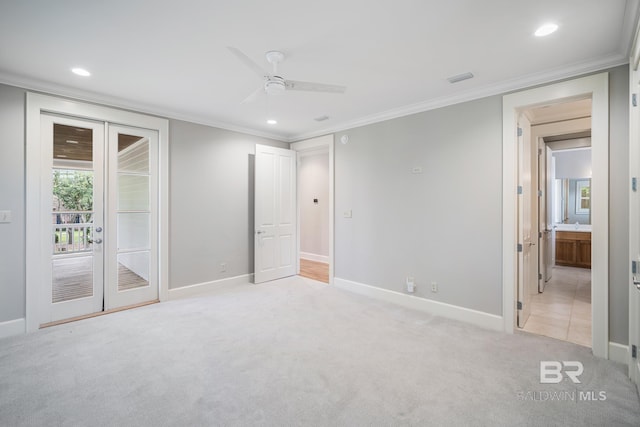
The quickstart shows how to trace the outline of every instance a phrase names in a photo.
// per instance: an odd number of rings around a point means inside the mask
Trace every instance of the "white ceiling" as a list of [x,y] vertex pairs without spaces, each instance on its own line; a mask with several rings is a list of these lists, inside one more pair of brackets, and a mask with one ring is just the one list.
[[[305,138],[423,110],[626,63],[638,9],[638,0],[444,0],[335,0],[313,1],[291,0],[111,0],[102,2],[75,0],[0,1],[0,82],[46,91],[289,141]],[[344,95],[290,92],[246,104],[240,102],[260,85],[262,80],[228,51],[227,46],[237,47],[268,70],[264,52],[279,49],[287,55],[279,70],[283,78],[343,85],[348,89]],[[536,28],[549,20],[558,23],[560,30],[544,39],[532,36]],[[455,84],[447,83],[447,77],[471,71],[476,78]],[[94,74],[85,79],[69,73],[70,67],[83,66]],[[278,125],[266,125],[267,116],[278,118]],[[327,115],[331,119],[318,123],[313,118]]]

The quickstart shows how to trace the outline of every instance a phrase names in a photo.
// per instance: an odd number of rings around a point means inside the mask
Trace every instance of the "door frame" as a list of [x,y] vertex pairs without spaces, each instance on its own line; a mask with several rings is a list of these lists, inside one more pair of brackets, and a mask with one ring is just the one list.
[[[290,144],[290,148],[298,153],[298,161],[301,153],[309,154],[314,152],[321,153],[329,152],[329,284],[333,286],[334,280],[334,221],[335,217],[334,212],[334,134],[322,136]],[[300,198],[298,193],[297,198],[297,245],[296,249],[297,275],[300,271]],[[299,168],[297,168],[297,179],[299,182]],[[299,192],[300,186],[298,182],[297,188]]]
[[168,178],[169,174],[168,149],[168,120],[166,119],[55,96],[27,92],[26,97],[25,204],[25,216],[26,230],[25,241],[26,269],[25,273],[26,279],[25,312],[26,333],[38,330],[41,323],[39,316],[39,305],[43,275],[39,268],[42,228],[40,218],[43,207],[40,198],[42,175],[49,172],[42,170],[41,136],[40,117],[41,113],[50,113],[78,118],[149,129],[157,131],[159,138],[159,221],[158,225],[159,293],[160,301],[166,300],[168,295]]
[[503,320],[505,332],[513,333],[515,327],[517,272],[516,256],[517,234],[517,135],[516,122],[518,113],[526,109],[551,103],[583,98],[590,95],[592,99],[592,224],[593,229],[592,234],[592,351],[595,356],[605,358],[609,357],[609,266],[609,233],[608,229],[609,187],[609,76],[606,72],[510,94],[503,96],[503,243],[503,269],[502,273],[503,293]]
[[[631,105],[629,109],[629,175],[631,179],[640,176],[640,112],[637,107]],[[637,192],[630,185],[629,194],[629,250],[630,266],[632,262],[640,263],[640,242],[638,238],[640,234],[640,221],[636,219],[640,213],[640,199]],[[640,295],[634,283],[634,275],[630,268],[628,273],[629,295],[629,334],[628,345],[630,350],[632,345],[640,346]],[[640,88],[640,24],[636,29],[629,67],[629,87],[630,97],[637,95]],[[627,358],[629,370],[628,375],[636,385],[636,389],[640,391],[640,357],[633,358],[631,352],[628,351]]]

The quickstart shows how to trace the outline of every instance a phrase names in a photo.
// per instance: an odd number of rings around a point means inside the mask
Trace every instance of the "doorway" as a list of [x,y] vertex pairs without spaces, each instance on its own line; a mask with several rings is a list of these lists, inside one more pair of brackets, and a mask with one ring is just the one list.
[[166,213],[168,209],[167,198],[167,120],[43,95],[28,93],[27,98],[27,311],[27,332],[51,322],[119,309],[165,298],[167,291],[166,245],[167,231]]
[[[520,243],[518,237],[518,153],[517,120],[522,112],[533,108],[565,102],[591,98],[592,102],[591,124],[593,161],[592,170],[592,258],[591,284],[592,308],[592,349],[595,356],[608,358],[609,347],[608,338],[608,245],[608,160],[608,113],[609,109],[608,74],[602,73],[595,75],[576,79],[503,96],[503,305],[504,330],[511,333],[515,328],[519,302],[517,298],[518,292],[518,251]],[[537,251],[533,251],[533,256],[537,257]]]
[[333,179],[333,159],[334,145],[333,134],[291,144],[291,148],[298,153],[298,251],[298,275],[331,284],[333,280],[333,230],[334,224]]
[[531,295],[529,299],[518,296],[518,300],[528,305],[527,317],[518,316],[518,325],[521,330],[591,347],[592,318],[591,313],[591,203],[590,193],[592,168],[591,159],[591,115],[592,105],[590,97],[581,100],[557,103],[525,110],[523,114],[530,118],[532,153],[529,165],[535,185],[531,195],[531,227],[537,236],[537,250],[533,251]]

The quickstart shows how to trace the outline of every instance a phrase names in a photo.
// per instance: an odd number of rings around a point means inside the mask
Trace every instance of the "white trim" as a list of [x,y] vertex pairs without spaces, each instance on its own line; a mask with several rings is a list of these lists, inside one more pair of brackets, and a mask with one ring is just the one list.
[[200,295],[204,293],[210,292],[225,286],[233,286],[245,284],[250,284],[254,281],[252,273],[243,275],[196,284],[168,290],[168,300],[172,300],[190,297]]
[[26,229],[26,314],[25,319],[27,333],[39,329],[38,305],[40,286],[42,282],[42,273],[39,267],[41,242],[40,199],[40,180],[42,175],[40,145],[40,116],[42,112],[67,115],[74,117],[154,130],[158,130],[160,157],[159,162],[159,196],[160,200],[159,223],[159,300],[166,300],[168,293],[168,250],[168,221],[169,207],[168,203],[169,187],[168,183],[169,169],[168,150],[169,127],[167,119],[155,117],[93,104],[41,94],[26,92],[26,144],[25,153],[26,175],[25,181]]
[[559,101],[579,99],[591,95],[592,99],[592,239],[592,327],[592,349],[595,356],[608,358],[609,316],[609,271],[609,219],[608,215],[609,205],[608,187],[609,183],[609,112],[608,73],[598,74],[506,95],[503,98],[503,241],[503,308],[504,330],[509,333],[513,333],[515,322],[516,303],[515,299],[516,273],[516,187],[517,177],[516,120],[518,112],[530,107],[547,104]]
[[367,296],[382,301],[402,306],[406,308],[417,310],[434,315],[465,322],[473,324],[481,327],[487,329],[499,331],[503,330],[503,320],[501,316],[491,314],[444,303],[401,293],[336,277],[334,280],[334,284],[337,288],[358,294]]
[[613,342],[609,342],[609,360],[629,366],[630,355],[629,346]]
[[[334,135],[326,135],[304,141],[295,142],[291,144],[290,148],[298,153],[298,159],[307,152],[316,153],[325,152],[328,148],[329,156],[329,250],[329,255],[327,261],[329,265],[329,284],[333,284],[335,259],[334,256],[334,224],[335,220],[334,197],[335,182],[334,169]],[[300,249],[300,206],[299,201],[300,197],[297,197],[297,221],[298,225],[297,236],[297,250],[298,254],[297,261],[297,272],[299,275],[300,269],[299,260],[301,256]],[[301,188],[298,184],[297,189]],[[296,172],[299,173],[299,167]]]
[[19,319],[12,320],[10,321],[0,322],[0,339],[13,336],[25,334],[26,330],[26,322],[24,317]]
[[324,255],[315,254],[301,251],[300,254],[300,258],[307,260],[325,263],[329,263],[329,257]]

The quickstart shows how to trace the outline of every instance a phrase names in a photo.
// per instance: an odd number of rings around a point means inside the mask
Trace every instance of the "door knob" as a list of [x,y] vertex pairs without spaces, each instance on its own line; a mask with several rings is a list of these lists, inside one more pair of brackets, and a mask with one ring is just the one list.
[[260,234],[266,233],[265,232],[261,230],[257,230],[256,233],[257,234],[259,235]]
[[640,280],[637,279],[636,276],[633,276],[632,281],[633,279],[633,283],[640,292]]
[[97,232],[102,232],[102,227],[98,227],[94,230]]

